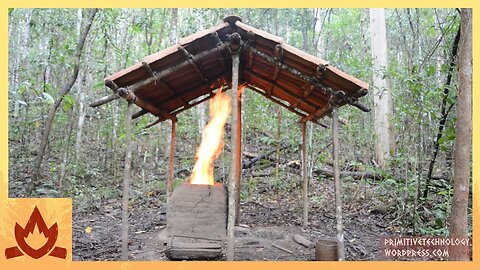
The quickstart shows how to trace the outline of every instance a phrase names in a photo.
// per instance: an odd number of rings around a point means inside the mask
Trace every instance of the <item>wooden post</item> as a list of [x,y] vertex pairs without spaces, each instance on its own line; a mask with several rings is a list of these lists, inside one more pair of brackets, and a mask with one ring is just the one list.
[[307,227],[308,223],[308,187],[307,156],[307,149],[306,132],[306,128],[307,122],[305,121],[301,121],[302,144],[302,154],[301,158],[302,170],[303,192],[303,227]]
[[125,134],[126,153],[125,157],[124,178],[123,182],[122,205],[122,250],[121,257],[123,261],[128,261],[128,229],[129,225],[128,216],[129,189],[129,185],[131,176],[131,169],[132,147],[132,129],[131,125],[132,121],[131,117],[132,113],[132,103],[128,102],[125,119],[125,128],[126,136]]
[[333,171],[335,191],[336,222],[337,236],[337,253],[339,261],[344,261],[345,259],[344,234],[343,232],[342,211],[342,196],[340,179],[339,160],[339,141],[338,137],[339,129],[338,112],[338,108],[336,104],[334,104],[332,112],[332,134],[333,142],[332,140],[333,150]]
[[238,172],[238,153],[239,147],[236,145],[239,143],[238,132],[238,122],[239,116],[237,106],[238,108],[238,90],[239,56],[239,52],[234,52],[232,55],[232,87],[231,91],[232,101],[231,135],[231,155],[230,172],[228,184],[228,213],[227,236],[227,261],[234,261],[234,231],[236,215],[236,202],[238,190],[237,188]]
[[174,119],[172,119],[171,136],[170,148],[169,163],[167,179],[167,193],[166,191],[167,197],[167,205],[168,205],[170,197],[172,193],[172,186],[174,175],[174,156],[175,152],[176,134],[176,122],[178,122]]
[[239,224],[241,215],[240,206],[240,194],[241,190],[242,166],[242,128],[242,93],[237,91],[237,133],[236,131],[237,136],[236,141],[237,139],[236,147],[237,145],[236,162],[237,160],[236,177],[236,215],[235,224]]

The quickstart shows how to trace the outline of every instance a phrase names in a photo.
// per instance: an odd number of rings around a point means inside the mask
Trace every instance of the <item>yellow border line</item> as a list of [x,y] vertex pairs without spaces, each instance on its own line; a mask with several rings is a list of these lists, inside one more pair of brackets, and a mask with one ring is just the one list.
[[[304,7],[358,8],[379,7],[394,8],[392,7],[443,8],[474,7],[473,18],[473,29],[480,29],[479,12],[480,1],[468,1],[464,0],[456,1],[446,0],[432,1],[410,0],[388,1],[360,1],[356,0],[322,2],[318,0],[309,0],[300,2],[288,1],[259,1],[247,0],[239,2],[229,2],[217,0],[199,1],[142,1],[120,0],[97,1],[89,0],[84,1],[32,0],[19,0],[8,3],[4,1],[0,1],[0,52],[3,57],[0,63],[0,81],[3,87],[0,88],[0,208],[5,206],[8,194],[7,188],[8,156],[8,101],[7,97],[8,81],[8,13],[7,8],[55,8],[110,7],[125,8],[142,7],[147,8],[152,7],[192,7],[215,8],[224,7],[247,8],[277,7],[279,8]],[[480,228],[478,220],[480,216],[479,200],[477,196],[479,189],[478,177],[479,173],[477,164],[479,159],[478,148],[479,137],[478,133],[479,127],[479,95],[473,90],[473,189],[474,195],[473,200],[474,262],[335,262],[73,262],[66,268],[71,269],[94,269],[100,267],[104,270],[113,269],[148,269],[162,267],[178,269],[185,269],[193,266],[200,269],[242,269],[248,268],[285,269],[299,268],[304,269],[343,269],[352,268],[369,270],[374,269],[404,269],[404,267],[435,270],[456,268],[463,269],[480,269],[480,239],[477,232]],[[479,78],[476,67],[480,66],[480,62],[476,57],[478,49],[474,44],[480,44],[479,39],[480,35],[473,35],[474,54],[474,89],[478,87],[475,78]],[[26,265],[19,265],[17,269],[29,269],[40,266],[38,264]],[[0,267],[4,260],[0,256]],[[0,251],[2,257],[4,251]]]

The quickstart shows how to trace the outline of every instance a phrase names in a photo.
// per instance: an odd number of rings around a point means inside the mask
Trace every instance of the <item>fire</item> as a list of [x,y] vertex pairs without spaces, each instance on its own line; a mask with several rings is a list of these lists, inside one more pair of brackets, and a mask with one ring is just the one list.
[[48,254],[50,256],[65,259],[67,255],[67,250],[62,247],[55,246],[58,235],[58,226],[55,222],[49,229],[36,205],[25,227],[23,227],[17,223],[15,225],[14,232],[16,241],[18,246],[9,247],[5,249],[5,257],[8,259],[17,257],[27,255],[35,259],[38,259]]
[[[35,207],[25,227],[25,229],[16,222],[15,229],[15,236],[18,246],[28,255],[37,259],[45,255],[50,251],[51,251],[55,244],[58,236],[58,227],[56,222],[49,229],[47,226],[38,208]],[[67,251],[62,247],[62,256],[64,259],[63,250]]]
[[214,185],[213,168],[214,162],[218,157],[221,152],[223,145],[224,127],[229,117],[231,110],[231,97],[227,94],[223,93],[220,88],[210,102],[210,118],[203,131],[201,143],[196,154],[196,161],[190,179],[190,184],[207,185]]
[[32,232],[29,232],[27,236],[25,237],[25,241],[28,245],[34,249],[38,249],[45,245],[45,244],[49,238],[45,235],[45,231],[43,231],[39,228],[38,224],[35,224],[35,226]]

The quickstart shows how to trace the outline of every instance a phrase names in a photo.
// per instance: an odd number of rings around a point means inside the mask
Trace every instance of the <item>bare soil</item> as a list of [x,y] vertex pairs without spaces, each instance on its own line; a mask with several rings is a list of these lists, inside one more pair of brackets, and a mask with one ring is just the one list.
[[[323,198],[312,201],[309,213],[309,224],[306,229],[301,226],[302,209],[300,187],[279,190],[267,179],[258,182],[248,198],[241,203],[241,227],[237,228],[235,251],[237,261],[307,261],[314,260],[315,248],[306,248],[293,241],[293,236],[299,234],[314,242],[320,239],[335,237],[336,226],[332,182],[329,178],[321,183],[316,182],[311,184],[310,198]],[[381,237],[392,235],[394,229],[391,225],[393,218],[386,214],[373,214],[368,210],[375,201],[370,196],[368,191],[370,187],[357,184],[358,188],[344,202],[344,221],[346,252],[346,260],[383,260],[379,255]],[[99,211],[86,213],[73,213],[73,260],[120,260],[121,234],[121,202],[117,200],[109,200]],[[133,205],[130,214],[129,248],[131,260],[150,261],[160,261],[167,260],[164,253],[166,246],[161,239],[161,233],[166,226],[166,211],[165,204],[157,198]],[[277,248],[278,246],[291,252]]]

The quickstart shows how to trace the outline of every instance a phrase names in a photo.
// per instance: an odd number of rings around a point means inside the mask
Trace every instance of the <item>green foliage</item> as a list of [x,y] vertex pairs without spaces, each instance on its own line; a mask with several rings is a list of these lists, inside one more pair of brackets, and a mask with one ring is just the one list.
[[75,102],[74,98],[70,95],[66,95],[63,100],[63,108],[64,112],[65,112],[71,109],[73,106]]
[[44,100],[48,105],[52,105],[54,102],[54,98],[49,94],[45,92],[43,92],[42,95]]

